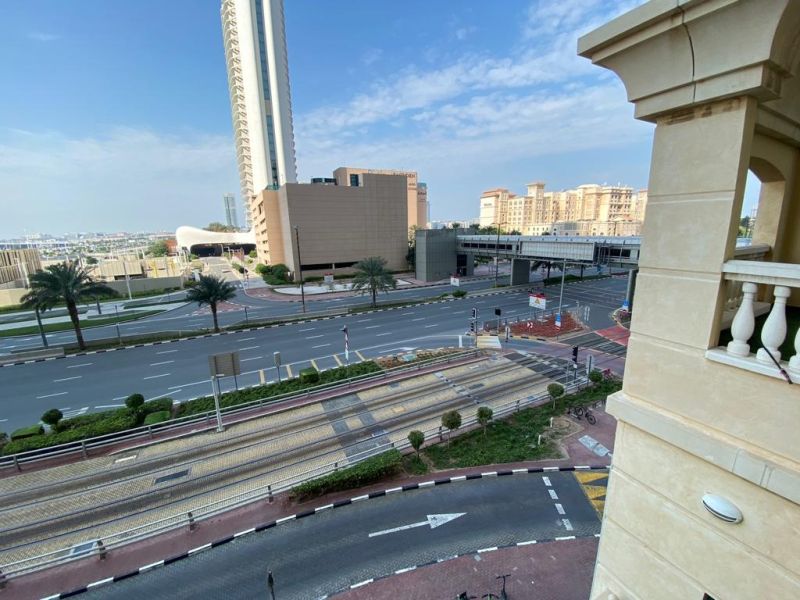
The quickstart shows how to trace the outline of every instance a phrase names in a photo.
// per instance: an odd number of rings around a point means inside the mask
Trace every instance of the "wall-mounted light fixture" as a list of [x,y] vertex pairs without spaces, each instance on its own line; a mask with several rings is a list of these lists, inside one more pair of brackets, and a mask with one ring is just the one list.
[[740,509],[727,499],[715,494],[705,494],[702,498],[702,502],[705,508],[714,516],[726,522],[735,524],[740,523],[743,519],[743,515]]

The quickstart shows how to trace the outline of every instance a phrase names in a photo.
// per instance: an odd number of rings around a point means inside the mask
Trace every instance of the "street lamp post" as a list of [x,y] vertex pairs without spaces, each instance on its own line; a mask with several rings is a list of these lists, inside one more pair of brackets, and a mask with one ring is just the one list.
[[348,329],[346,325],[340,330],[344,333],[344,349],[345,356],[346,366],[349,366],[349,338]]
[[564,259],[562,267],[562,274],[560,292],[559,299],[559,303],[557,317],[560,324],[561,320],[561,316],[563,296],[565,279],[566,265],[566,259]]
[[115,303],[114,307],[116,318],[115,327],[116,325],[116,331],[118,338],[118,342],[121,347],[122,342],[119,324],[119,318],[118,307],[116,303]]
[[302,312],[305,313],[306,311],[304,295],[304,285],[302,273],[302,265],[300,255],[299,228],[298,226],[294,226],[295,231],[297,254],[297,268],[300,280],[301,299],[302,305]]

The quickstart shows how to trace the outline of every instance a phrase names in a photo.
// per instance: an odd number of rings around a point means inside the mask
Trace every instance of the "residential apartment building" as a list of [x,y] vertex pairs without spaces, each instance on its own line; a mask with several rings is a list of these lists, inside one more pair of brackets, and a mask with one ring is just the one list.
[[418,182],[418,176],[416,172],[384,169],[368,169],[348,167],[339,167],[333,174],[338,186],[360,186],[360,177],[364,174],[400,175],[406,178],[407,184],[407,220],[408,228],[415,226],[421,229],[427,228],[429,208],[427,188],[426,184]]
[[[800,32],[800,3],[795,0],[702,0],[680,3],[652,0],[578,39],[579,53],[621,77],[637,118],[654,124],[649,189],[623,387],[608,399],[607,410],[617,418],[616,441],[590,600],[735,600],[800,598],[800,334],[795,317],[800,309]],[[750,248],[736,249],[748,170],[761,181],[757,218]]]
[[639,234],[646,209],[647,190],[634,191],[631,187],[587,184],[574,189],[546,193],[544,182],[528,183],[525,196],[519,196],[504,188],[488,190],[480,196],[480,226],[487,227],[499,224],[504,231],[516,230],[525,235],[541,235],[545,234],[618,236]]
[[37,271],[42,269],[41,257],[39,251],[33,248],[21,248],[17,249],[0,250],[0,287],[6,288],[23,287],[27,287],[29,276]]
[[393,176],[366,172],[354,174],[359,180],[349,185],[332,185],[324,178],[319,178],[319,183],[285,184],[277,190],[264,190],[258,195],[255,210],[254,228],[258,253],[262,254],[264,241],[269,240],[269,253],[272,264],[283,263],[297,276],[301,263],[304,276],[349,271],[359,260],[378,255],[387,261],[387,267],[392,270],[405,270],[408,233],[407,213],[408,183],[406,173]]
[[287,54],[284,25],[284,10],[282,0],[222,0],[221,16],[235,141],[242,196],[246,209],[246,221],[249,227],[252,211],[252,201],[259,192],[267,188],[276,188],[283,184],[297,182]]

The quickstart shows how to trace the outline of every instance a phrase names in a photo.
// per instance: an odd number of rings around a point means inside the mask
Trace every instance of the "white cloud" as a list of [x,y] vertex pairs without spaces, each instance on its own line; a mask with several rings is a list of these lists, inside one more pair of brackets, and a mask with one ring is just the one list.
[[58,35],[44,32],[28,32],[28,38],[40,42],[49,42],[54,41],[60,38],[62,36]]
[[378,48],[371,48],[362,55],[361,62],[364,66],[369,66],[380,60],[383,54],[383,50]]
[[460,27],[454,31],[454,35],[457,40],[462,41],[466,39],[473,33],[477,31],[477,28],[474,26],[466,26],[464,27]]
[[121,127],[99,137],[69,137],[56,132],[39,133],[7,131],[7,135],[0,135],[0,196],[3,200],[5,213],[0,228],[0,235],[14,235],[24,227],[29,231],[36,229],[54,232],[89,230],[151,230],[162,227],[171,228],[183,223],[199,225],[222,218],[222,193],[238,189],[233,141],[225,137],[194,134],[166,135],[147,130]]

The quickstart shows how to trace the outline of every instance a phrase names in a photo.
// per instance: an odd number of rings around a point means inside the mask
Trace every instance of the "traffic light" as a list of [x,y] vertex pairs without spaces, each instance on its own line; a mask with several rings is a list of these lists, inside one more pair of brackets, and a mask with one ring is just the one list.
[[500,315],[501,317],[501,309],[499,308],[495,308],[495,315],[499,317]]
[[578,359],[579,345],[578,347],[577,345],[572,347],[572,358],[574,363],[576,364],[578,363]]
[[477,307],[473,307],[472,310],[472,319],[477,319],[478,315],[478,311]]
[[476,321],[472,320],[471,322],[470,320],[470,333],[473,334],[476,332]]

